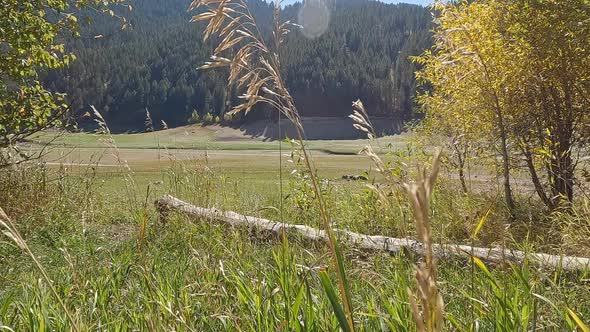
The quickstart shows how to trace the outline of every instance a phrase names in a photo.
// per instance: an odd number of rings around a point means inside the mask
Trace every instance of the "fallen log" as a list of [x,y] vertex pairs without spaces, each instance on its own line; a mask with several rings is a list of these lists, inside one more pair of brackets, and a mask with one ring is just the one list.
[[[325,231],[303,225],[283,223],[255,217],[247,216],[230,211],[223,211],[212,208],[204,208],[195,206],[167,194],[154,203],[160,214],[161,219],[164,223],[170,211],[180,212],[194,217],[219,221],[232,226],[241,227],[247,226],[270,232],[279,234],[285,229],[288,233],[295,233],[309,240],[316,241],[326,241],[328,237]],[[590,269],[590,258],[552,255],[540,253],[527,253],[523,251],[499,248],[492,248],[474,247],[465,245],[445,244],[433,244],[434,255],[439,259],[451,257],[476,257],[484,261],[496,263],[506,262],[521,263],[526,260],[543,267],[573,271],[579,271]],[[348,231],[335,229],[336,234],[339,240],[347,245],[365,250],[376,251],[383,251],[395,254],[401,251],[406,250],[422,256],[425,249],[421,242],[407,238],[394,238],[378,235],[374,236],[361,234]]]

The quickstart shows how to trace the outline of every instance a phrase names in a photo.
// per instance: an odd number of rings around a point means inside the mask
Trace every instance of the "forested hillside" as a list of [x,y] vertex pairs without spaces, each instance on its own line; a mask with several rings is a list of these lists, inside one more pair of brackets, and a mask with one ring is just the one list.
[[[201,26],[189,22],[192,13],[186,13],[189,0],[135,0],[132,12],[122,13],[130,22],[128,29],[121,30],[120,22],[105,15],[93,16],[91,24],[83,29],[81,38],[67,40],[67,48],[77,55],[77,60],[68,68],[48,73],[43,77],[44,83],[54,92],[65,92],[74,113],[81,116],[93,105],[104,114],[115,130],[134,130],[142,127],[147,107],[156,124],[163,120],[171,126],[186,124],[196,109],[201,118],[208,113],[221,118],[237,101],[238,92],[226,88],[226,73],[219,71],[200,71],[196,68],[208,59],[211,49],[210,44],[201,41]],[[361,98],[372,115],[413,118],[414,77],[415,65],[408,60],[408,56],[418,54],[431,45],[430,36],[431,16],[426,8],[405,4],[395,5],[365,0],[338,1],[332,10],[329,29],[319,38],[309,39],[299,32],[290,35],[281,53],[284,75],[301,113],[307,116],[345,116],[349,114],[351,101]],[[272,18],[272,5],[260,0],[252,0],[250,6],[261,26],[268,25]],[[285,7],[282,16],[296,21],[300,5]],[[255,117],[269,116],[265,111],[253,112]]]

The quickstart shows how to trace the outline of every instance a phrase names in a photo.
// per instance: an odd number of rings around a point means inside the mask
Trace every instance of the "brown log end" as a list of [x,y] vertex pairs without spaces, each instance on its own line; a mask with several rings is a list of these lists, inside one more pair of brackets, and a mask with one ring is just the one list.
[[168,201],[164,198],[159,198],[161,199],[157,199],[154,203],[155,207],[159,214],[159,220],[161,224],[166,224],[168,220],[168,218],[171,208],[168,203]]

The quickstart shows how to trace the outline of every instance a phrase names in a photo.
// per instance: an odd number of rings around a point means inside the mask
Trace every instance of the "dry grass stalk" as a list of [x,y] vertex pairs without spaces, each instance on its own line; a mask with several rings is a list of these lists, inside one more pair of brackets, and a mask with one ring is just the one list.
[[385,177],[388,183],[393,183],[399,185],[403,184],[399,179],[393,177],[389,167],[378,155],[375,151],[376,135],[374,128],[366,111],[362,101],[358,100],[352,103],[354,113],[349,116],[354,122],[353,127],[358,130],[366,133],[370,143],[359,152],[369,157],[372,161],[377,171]]
[[[116,143],[113,135],[104,118],[98,110],[92,105],[90,105],[91,108],[95,117],[95,122],[98,124],[99,128],[96,132],[106,135],[106,139],[102,141],[112,152],[112,156],[116,159],[117,163],[122,169],[127,192],[127,196],[131,199],[135,200],[133,206],[139,205],[136,199],[137,186],[133,176],[134,173],[127,160],[122,158],[120,150]],[[99,160],[103,156],[99,156]]]
[[90,105],[90,106],[95,117],[94,121],[96,122],[99,127],[99,129],[95,132],[102,134],[106,134],[111,135],[111,133],[109,127],[108,127],[104,118],[98,110],[92,105]]
[[[405,201],[405,197],[400,196],[397,189],[403,186],[403,178],[395,175],[390,163],[386,163],[376,152],[376,148],[380,150],[378,143],[376,134],[372,123],[366,111],[362,101],[358,100],[352,103],[353,113],[349,116],[354,122],[353,127],[360,131],[366,133],[369,140],[368,144],[358,153],[363,154],[370,158],[377,171],[384,177],[386,181],[380,184],[366,184],[366,186],[376,194],[378,198],[378,202],[389,210],[394,206],[390,197],[396,197],[398,207],[401,203],[401,199]],[[406,234],[405,226],[402,224],[402,235],[405,236]],[[402,163],[402,166],[408,166]]]
[[340,272],[345,270],[338,259],[336,238],[331,227],[331,219],[327,210],[313,163],[304,143],[305,135],[298,111],[281,75],[280,48],[282,43],[292,27],[300,27],[288,21],[281,22],[280,13],[280,1],[275,1],[274,24],[272,35],[272,45],[267,44],[253,16],[244,0],[194,0],[189,7],[189,11],[200,9],[206,10],[192,18],[193,22],[204,21],[208,23],[203,33],[204,40],[214,36],[221,40],[217,45],[211,58],[201,69],[206,69],[224,67],[229,69],[228,85],[235,85],[246,90],[240,97],[244,102],[232,109],[231,114],[243,111],[247,113],[258,103],[265,104],[278,111],[293,123],[300,146],[303,161],[309,172],[323,226],[329,236],[329,244],[334,266],[338,276],[339,286],[350,330],[354,330],[354,322],[352,316],[352,305],[349,298],[346,279]]
[[[437,273],[431,229],[428,219],[430,199],[440,167],[441,153],[437,152],[429,175],[424,168],[419,174],[419,178],[415,183],[409,184],[403,183],[409,195],[410,202],[413,210],[418,238],[423,243],[425,259],[416,269],[416,279],[419,293],[415,296],[408,288],[409,297],[413,315],[418,331],[434,332],[442,330],[444,310],[444,302],[438,290],[437,283]],[[359,100],[353,103],[353,114],[349,116],[355,122],[354,127],[358,130],[367,133],[370,143],[360,152],[370,157],[378,171],[386,178],[387,182],[396,185],[402,185],[402,179],[393,177],[387,165],[374,150],[373,145],[376,135],[367,113],[362,102]],[[382,188],[372,185],[370,186],[378,195],[380,201],[390,202]],[[416,297],[420,299],[420,307],[416,301]]]
[[[418,331],[424,331],[433,332],[442,330],[444,310],[444,302],[439,292],[437,285],[437,271],[433,248],[433,242],[431,228],[428,220],[430,200],[440,167],[440,151],[438,151],[435,156],[433,165],[429,175],[425,168],[420,172],[419,179],[414,183],[405,185],[408,192],[414,215],[419,240],[425,245],[425,260],[416,269],[416,273],[415,278],[417,282],[418,290],[416,296],[408,289],[409,298],[413,315]],[[419,307],[416,298],[421,302]]]
[[117,146],[113,136],[104,118],[98,110],[92,105],[90,105],[91,108],[95,117],[94,121],[98,124],[99,128],[96,133],[98,133],[107,135],[107,139],[103,142],[113,151],[113,155],[116,159],[119,165],[123,166],[129,173],[133,172],[130,167],[127,161],[121,158],[120,152]]

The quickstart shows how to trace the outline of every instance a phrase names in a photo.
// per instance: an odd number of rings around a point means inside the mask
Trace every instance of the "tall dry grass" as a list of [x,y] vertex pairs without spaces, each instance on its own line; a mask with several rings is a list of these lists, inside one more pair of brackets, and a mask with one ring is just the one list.
[[338,316],[346,330],[354,331],[353,307],[341,253],[332,227],[330,213],[323,198],[317,173],[312,161],[312,157],[306,147],[304,130],[298,110],[281,74],[280,49],[285,37],[296,24],[281,20],[280,0],[275,2],[272,37],[270,43],[265,39],[247,5],[244,0],[228,1],[206,0],[194,0],[188,10],[205,10],[192,18],[193,22],[206,21],[207,25],[203,33],[204,40],[214,37],[219,41],[216,45],[211,60],[200,68],[207,69],[223,67],[229,69],[228,85],[235,85],[239,88],[245,88],[245,93],[240,96],[244,103],[235,106],[231,113],[250,112],[255,105],[264,104],[277,111],[291,121],[295,128],[302,160],[310,174],[310,178],[323,228],[328,233],[333,266],[336,272],[343,310],[336,299],[327,274],[324,274],[323,282],[329,294],[336,311],[342,313]]
[[[410,183],[403,183],[405,179],[395,176],[388,165],[375,151],[375,142],[376,135],[373,126],[362,102],[359,100],[353,103],[353,112],[349,117],[355,122],[353,127],[367,134],[369,144],[360,151],[371,159],[378,172],[382,174],[386,181],[395,186],[403,185],[407,192],[413,212],[416,231],[419,239],[424,245],[424,261],[415,268],[415,278],[417,285],[416,295],[408,288],[408,294],[414,320],[418,331],[423,332],[437,332],[442,330],[444,321],[444,302],[437,285],[437,267],[433,249],[433,236],[429,219],[431,198],[440,168],[441,152],[437,151],[434,157],[432,168],[429,172],[424,168],[419,171],[417,181]],[[370,185],[370,189],[376,192],[381,201],[389,202],[388,196],[381,187]]]

